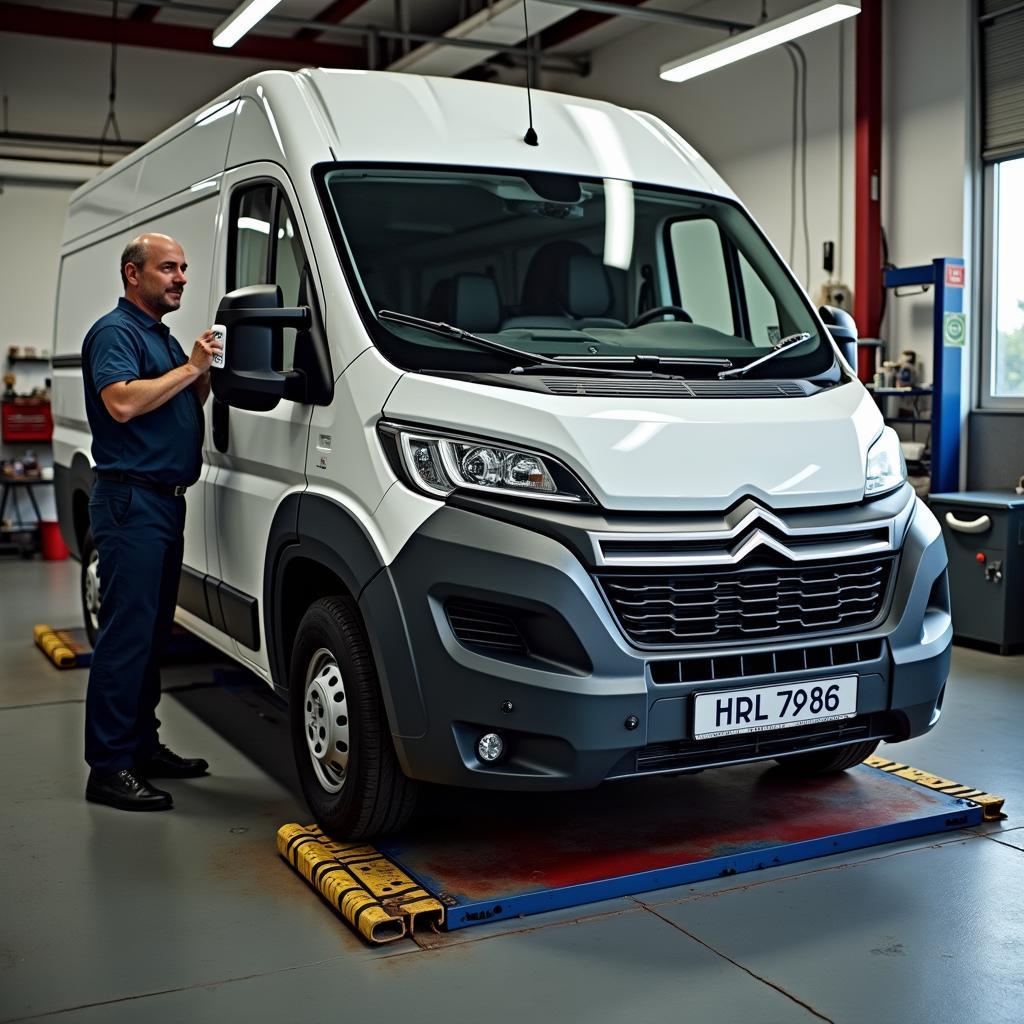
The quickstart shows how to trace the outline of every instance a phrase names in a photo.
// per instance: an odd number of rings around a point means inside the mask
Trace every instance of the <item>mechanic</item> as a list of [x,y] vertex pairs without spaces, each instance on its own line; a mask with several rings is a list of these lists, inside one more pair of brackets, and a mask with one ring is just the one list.
[[126,810],[164,810],[173,807],[172,795],[150,784],[151,778],[191,778],[207,774],[207,760],[179,756],[159,742],[156,709],[160,696],[159,661],[171,633],[182,562],[186,488],[197,481],[202,466],[203,406],[210,390],[210,361],[221,346],[209,329],[198,336],[188,357],[161,319],[181,306],[187,266],[181,245],[167,235],[148,233],[131,240],[122,253],[120,267],[124,293],[116,308],[93,324],[83,343],[83,381],[96,475],[89,504],[91,529],[98,553],[101,591],[98,634],[89,675],[86,705],[85,756],[90,768],[86,799]]

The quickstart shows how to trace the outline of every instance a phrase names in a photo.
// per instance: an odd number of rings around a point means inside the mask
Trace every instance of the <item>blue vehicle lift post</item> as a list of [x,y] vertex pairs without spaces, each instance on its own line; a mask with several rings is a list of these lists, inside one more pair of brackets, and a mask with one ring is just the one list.
[[930,264],[916,267],[891,269],[885,272],[884,283],[887,288],[920,286],[934,289],[933,330],[933,381],[931,427],[931,493],[958,492],[960,485],[960,440],[962,425],[962,396],[961,379],[963,348],[966,341],[963,321],[965,269],[963,258],[936,258]]

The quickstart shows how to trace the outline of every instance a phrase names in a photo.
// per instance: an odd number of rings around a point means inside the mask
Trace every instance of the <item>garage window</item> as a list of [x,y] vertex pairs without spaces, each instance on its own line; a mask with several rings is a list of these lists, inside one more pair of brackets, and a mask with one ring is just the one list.
[[982,155],[985,162],[985,243],[980,262],[983,273],[983,303],[981,405],[987,408],[1024,411],[1024,234],[1020,231],[1024,220],[1024,6],[1004,0],[984,0],[981,6],[981,81],[983,122]]
[[995,246],[993,302],[992,306],[993,328],[991,335],[992,354],[989,381],[992,398],[1018,398],[1024,405],[1024,236],[1021,231],[1024,220],[1024,157],[999,163],[994,170],[994,212]]

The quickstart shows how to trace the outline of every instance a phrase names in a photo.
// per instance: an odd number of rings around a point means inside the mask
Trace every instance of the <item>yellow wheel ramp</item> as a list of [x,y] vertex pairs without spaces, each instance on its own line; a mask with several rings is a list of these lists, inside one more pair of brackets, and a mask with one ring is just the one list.
[[336,842],[314,825],[307,826],[291,823],[281,827],[277,834],[277,851],[302,877],[368,941],[378,943],[393,941],[422,928],[440,927],[444,921],[444,907],[438,900],[372,846]]
[[80,647],[68,631],[56,629],[44,624],[37,624],[33,630],[34,638],[36,644],[52,662],[57,668],[70,668],[75,667]]
[[981,806],[984,820],[988,821],[999,820],[1003,817],[1002,810],[1005,801],[1003,797],[993,795],[913,767],[872,754],[864,763],[869,766],[900,777],[946,795],[969,800]]

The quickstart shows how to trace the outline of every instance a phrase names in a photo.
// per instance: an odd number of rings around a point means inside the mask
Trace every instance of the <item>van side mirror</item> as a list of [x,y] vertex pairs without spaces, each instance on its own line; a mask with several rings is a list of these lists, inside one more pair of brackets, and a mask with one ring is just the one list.
[[283,328],[308,329],[313,321],[310,307],[284,308],[280,286],[269,284],[239,288],[225,295],[218,308],[217,322],[227,327],[224,367],[211,370],[212,389],[216,398],[229,405],[253,411],[270,411],[283,398],[301,402],[306,400],[305,374],[296,370],[281,372],[274,368],[281,363]]
[[847,312],[841,308],[830,306],[821,306],[819,310],[819,314],[831,336],[839,347],[848,363],[856,370],[857,366],[857,352],[858,330],[854,318]]

